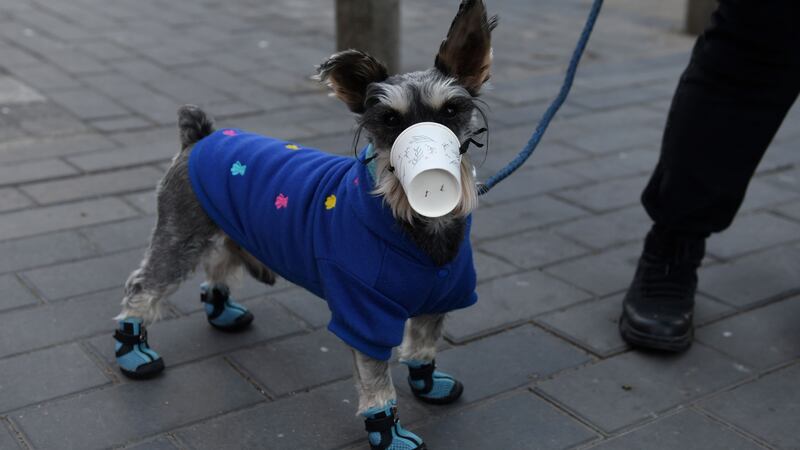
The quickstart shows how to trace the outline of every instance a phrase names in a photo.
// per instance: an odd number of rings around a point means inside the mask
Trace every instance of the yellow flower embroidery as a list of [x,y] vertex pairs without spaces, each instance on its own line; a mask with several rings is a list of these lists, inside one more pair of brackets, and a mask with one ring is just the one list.
[[284,147],[290,150],[296,150],[300,149],[300,147],[294,144],[288,144]]
[[326,198],[325,204],[325,208],[328,210],[335,208],[336,204],[336,197],[335,195],[331,195]]

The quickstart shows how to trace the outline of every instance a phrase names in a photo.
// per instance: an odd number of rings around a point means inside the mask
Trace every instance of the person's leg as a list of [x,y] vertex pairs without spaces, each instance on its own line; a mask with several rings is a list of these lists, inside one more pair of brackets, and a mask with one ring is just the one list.
[[793,22],[800,12],[800,4],[792,0],[721,0],[710,27],[697,41],[688,67],[682,76],[674,96],[663,139],[659,162],[642,196],[643,205],[655,224],[645,240],[645,248],[631,286],[625,298],[620,327],[623,338],[633,345],[670,350],[683,350],[690,344],[692,336],[692,316],[697,279],[696,270],[704,254],[705,237],[729,227],[744,197],[747,186],[760,160],[800,90],[800,28]]

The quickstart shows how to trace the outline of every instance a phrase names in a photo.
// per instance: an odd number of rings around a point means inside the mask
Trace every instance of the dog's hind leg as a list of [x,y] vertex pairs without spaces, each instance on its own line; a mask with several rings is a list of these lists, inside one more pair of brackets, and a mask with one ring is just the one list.
[[413,450],[426,448],[421,438],[402,427],[397,419],[396,406],[396,394],[389,369],[388,361],[374,359],[353,348],[354,362],[354,373],[359,396],[359,402],[358,413],[364,417],[369,443],[372,450],[385,449],[404,449]]
[[409,319],[406,324],[403,342],[398,351],[400,361],[408,366],[409,370],[408,382],[414,395],[419,399],[425,402],[435,404],[447,404],[456,401],[463,392],[463,385],[451,376],[443,372],[435,370],[436,343],[441,336],[444,322],[445,314],[435,314],[433,315],[422,315]]
[[116,318],[119,322],[119,327],[115,334],[117,361],[123,374],[135,378],[144,378],[154,375],[164,369],[163,360],[149,346],[144,326],[159,317],[159,301],[172,292],[196,267],[208,249],[214,237],[220,233],[219,229],[205,213],[192,191],[186,167],[188,152],[183,151],[174,160],[158,187],[158,219],[150,240],[150,244],[139,267],[131,273],[125,285],[122,311]]
[[242,305],[234,301],[230,296],[229,282],[244,265],[254,277],[269,284],[274,284],[275,278],[271,271],[264,266],[227,236],[222,236],[215,244],[204,264],[206,275],[206,280],[201,287],[201,300],[204,304],[208,322],[216,328],[225,331],[238,331],[247,327],[253,321],[253,314]]

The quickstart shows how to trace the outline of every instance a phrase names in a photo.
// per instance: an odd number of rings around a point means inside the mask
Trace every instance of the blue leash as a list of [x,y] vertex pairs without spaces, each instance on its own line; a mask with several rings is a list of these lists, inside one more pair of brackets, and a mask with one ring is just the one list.
[[571,89],[577,69],[579,63],[592,32],[604,0],[594,0],[592,7],[567,69],[564,81],[558,95],[553,101],[543,115],[535,131],[528,142],[515,158],[485,182],[479,185],[479,195],[485,194],[494,186],[517,170],[530,156],[535,150],[553,118],[565,101]]

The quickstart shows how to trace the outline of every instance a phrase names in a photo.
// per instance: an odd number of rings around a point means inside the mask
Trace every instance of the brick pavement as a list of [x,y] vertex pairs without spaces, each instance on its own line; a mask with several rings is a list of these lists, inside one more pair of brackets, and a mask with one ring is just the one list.
[[[168,301],[167,316],[150,334],[170,367],[160,379],[142,383],[121,378],[113,364],[110,335],[124,280],[141,256],[155,213],[153,186],[177,147],[175,108],[185,102],[199,103],[226,123],[345,153],[351,144],[352,118],[308,77],[313,66],[333,51],[333,4],[301,0],[201,2],[193,0],[66,0],[62,1],[0,0],[0,289],[5,294],[0,303],[0,448],[110,448],[165,449],[279,448],[304,449],[363,448],[362,422],[353,416],[355,398],[346,348],[324,329],[328,314],[324,303],[284,281],[269,290],[247,279],[236,293],[258,316],[252,330],[239,335],[219,335],[204,323],[198,300],[196,275]],[[800,449],[800,391],[797,386],[800,357],[800,107],[794,109],[759,169],[739,218],[728,232],[712,238],[700,281],[697,343],[684,355],[668,357],[629,351],[615,331],[619,302],[631,275],[649,219],[636,203],[654,162],[671,94],[693,41],[677,32],[683,2],[608,0],[570,100],[528,166],[489,194],[475,216],[474,237],[482,301],[449,319],[439,361],[467,383],[463,402],[439,409],[414,402],[396,369],[404,423],[422,434],[432,449]],[[479,173],[488,176],[516,152],[559,85],[562,71],[588,7],[588,0],[490,0],[490,9],[502,17],[495,38],[494,88],[484,95],[491,108],[492,148]],[[458,2],[403,1],[403,67],[409,70],[428,66]]]

